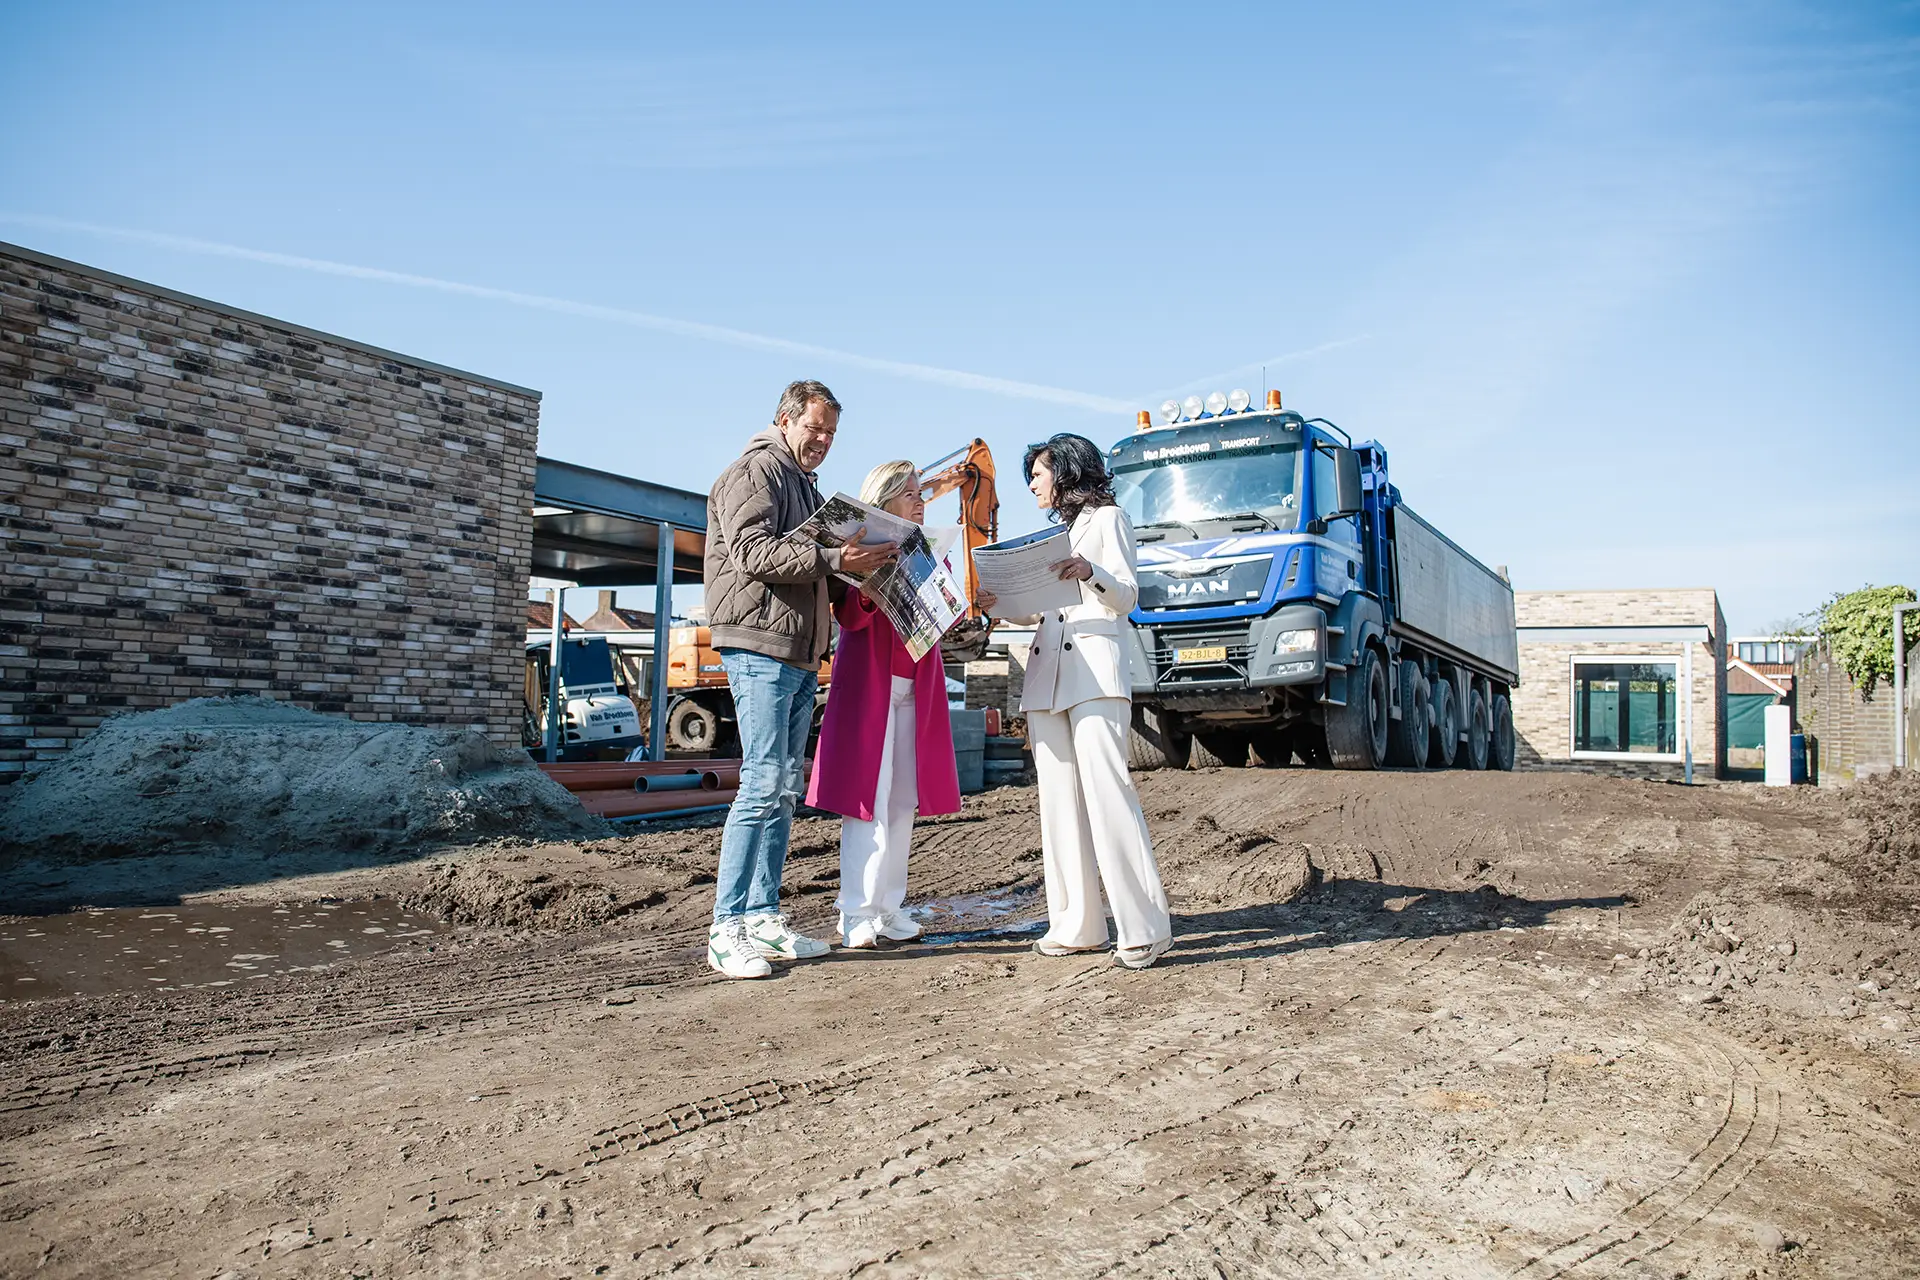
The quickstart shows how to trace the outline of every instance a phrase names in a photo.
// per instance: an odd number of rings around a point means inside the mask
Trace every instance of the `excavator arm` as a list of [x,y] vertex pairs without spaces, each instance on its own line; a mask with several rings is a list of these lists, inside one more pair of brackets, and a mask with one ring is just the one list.
[[928,502],[958,490],[962,531],[964,588],[970,611],[942,640],[943,653],[956,660],[968,660],[983,655],[994,621],[973,603],[979,589],[972,556],[976,549],[996,541],[998,504],[993,457],[985,442],[977,438],[961,449],[920,469],[922,495]]

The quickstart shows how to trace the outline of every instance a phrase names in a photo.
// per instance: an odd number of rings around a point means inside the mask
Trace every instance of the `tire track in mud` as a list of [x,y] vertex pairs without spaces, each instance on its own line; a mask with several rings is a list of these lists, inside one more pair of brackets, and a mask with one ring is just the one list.
[[[984,1077],[993,1081],[985,1092],[934,1118],[918,1121],[874,1144],[887,1152],[875,1162],[843,1169],[822,1186],[804,1189],[748,1218],[724,1224],[736,1234],[714,1243],[712,1224],[701,1231],[701,1252],[672,1256],[683,1240],[664,1243],[635,1260],[665,1265],[668,1271],[723,1265],[725,1257],[805,1224],[834,1237],[832,1216],[846,1209],[870,1218],[914,1203],[904,1198],[937,1195],[949,1206],[981,1205],[948,1227],[943,1238],[898,1251],[891,1259],[910,1266],[914,1254],[1006,1226],[997,1195],[1008,1177],[1042,1181],[1065,1195],[1073,1184],[1103,1178],[1097,1167],[1133,1147],[1215,1125],[1229,1111],[1297,1084],[1298,1070],[1286,1071],[1295,1050],[1239,1055],[1217,1072],[1200,1074],[1200,1068],[1221,1058],[1244,1031],[1240,1011],[1224,1011],[1193,1020],[1182,1030],[1162,1027],[1136,1038],[1211,1036],[1208,1045],[1150,1045],[1125,1060],[1127,1045],[1110,1045],[1038,1064],[959,1064],[953,1084]],[[1087,1126],[1085,1115],[1128,1097],[1155,1096],[1177,1084],[1193,1113],[1153,1125],[1115,1141],[1089,1141],[1076,1135]],[[1137,1235],[1145,1226],[1130,1201],[1113,1205],[1110,1196],[1072,1224],[1072,1233],[1108,1240],[1118,1231]],[[1242,1084],[1222,1091],[1214,1082],[1228,1076]],[[803,1240],[786,1242],[790,1251],[806,1248]],[[1191,1095],[1203,1087],[1212,1095],[1202,1100]],[[914,1082],[898,1080],[903,1096]],[[1260,1079],[1278,1067],[1276,1078]]]
[[[1077,1182],[1124,1163],[1127,1152],[1172,1139],[1184,1150],[1210,1142],[1235,1145],[1233,1111],[1297,1085],[1312,1056],[1305,1044],[1287,1044],[1251,1053],[1234,1051],[1244,1035],[1273,1029],[1235,993],[1210,995],[1205,1008],[1154,1023],[1118,1041],[1100,1040],[1037,1065],[1042,1082],[1077,1078],[1096,1082],[1074,1091],[1010,1087],[992,1066],[999,1089],[881,1144],[891,1151],[877,1163],[844,1172],[818,1200],[796,1197],[773,1220],[754,1223],[722,1246],[676,1260],[674,1267],[720,1265],[730,1253],[851,1206],[871,1216],[901,1202],[874,1197],[941,1194],[946,1204],[994,1204],[996,1190],[1013,1174],[1047,1185],[1050,1196],[1070,1196]],[[1228,1257],[1249,1268],[1280,1268],[1290,1275],[1323,1274],[1332,1266],[1356,1273],[1390,1255],[1399,1243],[1367,1212],[1331,1189],[1270,1188],[1264,1183],[1234,1194],[1184,1193],[1151,1209],[1141,1209],[1138,1195],[1096,1194],[1070,1224],[1072,1239],[1053,1236],[1065,1257],[1110,1259],[1102,1275],[1155,1272],[1160,1251],[1183,1248],[1205,1231],[1209,1247],[1218,1249],[1217,1223],[1235,1223],[1247,1239]],[[1131,1095],[1139,1107],[1164,1107],[1162,1090],[1177,1087],[1195,1113],[1108,1142],[1087,1142],[1080,1110],[1110,1112],[1114,1094]],[[1446,951],[1444,940],[1398,939],[1365,962],[1412,978]],[[1084,1000],[1089,982],[1113,971],[1094,966],[1036,991],[1022,1003],[1045,1016]],[[937,1272],[937,1254],[971,1226],[990,1234],[1005,1221],[963,1222],[936,1239],[896,1251],[884,1260],[911,1267],[922,1258]],[[1322,1135],[1288,1175],[1324,1156],[1343,1130]],[[1348,992],[1303,1012],[1331,1018],[1360,996]],[[1248,1197],[1261,1197],[1259,1223],[1241,1213]],[[1328,957],[1314,968],[1344,969],[1352,957]],[[1005,1131],[1018,1132],[1024,1150],[1008,1152]],[[1114,1241],[1131,1241],[1132,1252],[1114,1261]],[[1141,1060],[1115,1068],[1132,1043]],[[1082,1249],[1073,1243],[1083,1236],[1100,1242]],[[1288,1244],[1275,1246],[1275,1233],[1285,1228]]]
[[1643,1259],[1672,1245],[1734,1193],[1771,1151],[1777,1139],[1780,1120],[1779,1072],[1752,1058],[1731,1042],[1717,1044],[1698,1039],[1700,1051],[1719,1061],[1714,1076],[1724,1092],[1722,1110],[1713,1132],[1696,1148],[1677,1171],[1592,1229],[1544,1250],[1512,1270],[1509,1274],[1547,1280],[1563,1276],[1596,1275]]
[[[1193,1232],[1205,1232],[1204,1250],[1215,1265],[1262,1274],[1309,1277],[1333,1274],[1365,1275],[1394,1254],[1398,1244],[1380,1221],[1346,1196],[1325,1187],[1309,1189],[1272,1185],[1276,1178],[1207,1204],[1207,1193],[1183,1193],[1141,1221],[1160,1230],[1146,1245],[1095,1274],[1095,1280],[1116,1276],[1169,1274],[1158,1256],[1162,1250],[1187,1245]],[[1176,1213],[1175,1205],[1191,1204],[1191,1212]],[[1256,1220],[1249,1211],[1256,1206],[1261,1216]]]

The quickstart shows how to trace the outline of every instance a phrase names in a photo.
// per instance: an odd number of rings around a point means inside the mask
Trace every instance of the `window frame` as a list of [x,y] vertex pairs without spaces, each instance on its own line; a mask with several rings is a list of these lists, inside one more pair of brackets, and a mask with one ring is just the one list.
[[[1611,654],[1577,653],[1568,656],[1567,742],[1570,760],[1633,761],[1652,763],[1684,763],[1690,739],[1692,689],[1685,652],[1661,654]],[[1578,666],[1583,665],[1650,665],[1669,666],[1673,669],[1677,704],[1675,708],[1675,749],[1672,753],[1582,750],[1577,748],[1577,728]]]

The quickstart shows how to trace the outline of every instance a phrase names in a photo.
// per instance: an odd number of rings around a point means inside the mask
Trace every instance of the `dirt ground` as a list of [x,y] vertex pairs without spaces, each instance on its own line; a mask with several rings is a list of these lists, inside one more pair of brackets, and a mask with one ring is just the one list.
[[[644,1276],[747,1271],[786,1276],[1879,1276],[1920,1274],[1920,1036],[1911,1009],[1920,981],[1920,781],[1872,782],[1843,795],[1657,784],[1561,774],[1352,775],[1291,769],[1144,775],[1139,782],[1175,908],[1176,949],[1149,973],[1031,954],[1040,866],[1033,791],[1002,788],[918,829],[910,901],[928,909],[929,940],[883,953],[837,953],[758,983],[721,983],[700,960],[719,833],[713,824],[577,843],[491,845],[189,895],[195,903],[381,898],[455,926],[374,957],[239,987],[0,1003],[0,1272],[10,1276]],[[799,924],[829,930],[836,879],[836,825],[802,820],[786,875]],[[99,863],[105,895],[131,902],[143,877]],[[42,889],[58,901],[87,900],[73,881]]]

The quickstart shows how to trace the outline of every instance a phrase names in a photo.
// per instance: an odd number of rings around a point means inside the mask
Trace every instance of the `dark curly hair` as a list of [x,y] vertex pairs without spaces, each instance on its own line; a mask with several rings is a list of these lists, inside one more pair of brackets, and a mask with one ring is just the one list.
[[1103,452],[1087,438],[1072,433],[1060,433],[1039,444],[1029,445],[1023,461],[1023,474],[1031,485],[1035,463],[1045,457],[1053,475],[1053,503],[1050,514],[1061,523],[1070,524],[1085,510],[1117,504]]

